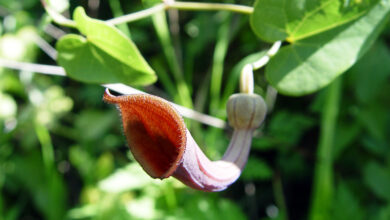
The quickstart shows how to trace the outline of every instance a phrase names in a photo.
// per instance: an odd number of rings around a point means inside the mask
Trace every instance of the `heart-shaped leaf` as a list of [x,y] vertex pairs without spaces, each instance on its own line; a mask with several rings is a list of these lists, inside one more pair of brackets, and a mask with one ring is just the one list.
[[282,48],[269,63],[266,68],[266,76],[270,84],[274,86],[278,91],[284,94],[297,96],[314,92],[324,87],[349,68],[366,52],[378,35],[388,17],[390,7],[388,1],[383,1],[374,5],[363,15],[353,21],[313,36],[295,42]]
[[58,63],[65,68],[67,75],[79,81],[90,83],[123,83],[131,85],[144,85],[152,83],[156,81],[156,77],[154,72],[144,59],[133,42],[114,27],[98,20],[89,18],[85,13],[84,9],[80,7],[74,11],[74,18],[78,29],[85,37],[79,35],[71,34],[66,35],[59,40],[56,45],[58,52]]
[[296,0],[257,0],[254,6],[254,11],[250,19],[252,28],[259,37],[266,41],[272,42],[280,40],[286,40],[290,42],[294,42],[331,29],[354,20],[365,14],[378,0],[351,1],[339,0],[312,0],[308,1]]
[[355,21],[304,40],[295,43],[281,49],[277,55],[270,62],[266,69],[266,77],[271,84],[276,87],[279,92],[290,95],[302,95],[317,91],[327,85],[349,68],[364,54],[378,35],[381,28],[387,20],[390,8],[388,4],[384,5],[379,3],[366,14]]

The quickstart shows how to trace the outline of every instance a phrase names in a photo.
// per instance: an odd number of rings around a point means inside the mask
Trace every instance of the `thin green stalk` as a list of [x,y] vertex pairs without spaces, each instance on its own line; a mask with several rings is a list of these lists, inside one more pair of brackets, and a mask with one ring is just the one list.
[[171,35],[172,42],[176,56],[177,61],[180,67],[182,72],[184,72],[183,65],[183,58],[181,40],[180,29],[179,18],[179,14],[178,10],[172,9],[173,10],[168,10],[167,13],[168,18],[169,28]]
[[284,194],[283,191],[283,187],[281,178],[280,173],[276,172],[276,173],[273,179],[273,189],[276,203],[279,209],[280,209],[278,219],[283,220],[288,220],[287,206],[285,200]]
[[4,203],[3,200],[2,192],[3,184],[2,182],[4,181],[1,179],[5,177],[0,176],[0,220],[5,216],[5,214],[3,206],[4,206],[3,203]]
[[334,187],[333,182],[333,157],[332,159],[335,133],[339,108],[341,89],[342,87],[341,78],[334,81],[326,90],[326,98],[321,119],[321,127],[319,140],[319,144],[317,152],[317,159],[314,176],[314,183],[312,195],[312,206],[310,212],[310,220],[326,220],[331,219],[330,212],[332,207]]
[[[124,13],[121,7],[120,2],[119,0],[109,0],[108,2],[112,12],[115,18],[116,17],[120,17],[124,15]],[[130,30],[127,24],[123,23],[117,25],[118,29],[122,31],[126,36],[130,37],[131,35]]]
[[171,39],[165,13],[164,12],[160,12],[155,14],[152,18],[153,18],[153,23],[160,41],[162,45],[164,53],[167,59],[170,68],[172,72],[177,86],[178,93],[177,95],[179,99],[178,101],[183,105],[187,107],[192,108],[193,106],[191,97],[190,90],[184,79],[183,72],[179,62],[176,56],[175,50]]
[[170,96],[174,97],[177,93],[174,81],[173,81],[171,76],[167,74],[168,73],[164,70],[167,68],[163,65],[162,61],[161,61],[157,59],[151,61],[151,64],[154,68],[160,70],[156,72],[157,75],[159,80],[161,83],[164,89]]
[[52,143],[51,138],[49,132],[46,127],[45,127],[37,122],[35,124],[35,131],[39,141],[41,145],[42,156],[43,162],[47,173],[49,177],[50,176],[54,168],[54,152]]
[[55,160],[53,147],[52,142],[49,131],[44,125],[35,122],[35,131],[39,141],[41,145],[42,157],[45,170],[45,180],[48,193],[49,197],[47,198],[48,200],[47,209],[46,207],[45,214],[47,215],[47,219],[51,220],[52,219],[59,219],[59,216],[63,216],[65,211],[64,206],[64,201],[58,197],[62,193],[64,193],[64,189],[62,185],[63,184],[60,178],[57,173],[55,165]]
[[[207,107],[207,99],[209,92],[209,84],[205,83],[201,83],[199,87],[195,92],[194,90],[194,109],[200,112],[204,112],[204,111]],[[203,146],[204,144],[204,129],[200,123],[192,123],[191,126],[191,131],[192,135],[197,142],[199,144]],[[210,80],[211,73],[209,71],[204,78],[206,82]]]
[[217,40],[214,52],[213,58],[212,69],[210,91],[211,98],[210,105],[210,112],[213,114],[218,113],[214,111],[219,110],[219,104],[221,97],[220,97],[224,67],[224,62],[227,52],[229,43],[230,18],[230,14],[224,14],[226,17],[223,22],[218,32]]
[[277,96],[278,93],[276,89],[270,85],[268,85],[267,88],[266,94],[265,101],[267,105],[267,112],[270,113],[273,111],[274,106],[276,102]]

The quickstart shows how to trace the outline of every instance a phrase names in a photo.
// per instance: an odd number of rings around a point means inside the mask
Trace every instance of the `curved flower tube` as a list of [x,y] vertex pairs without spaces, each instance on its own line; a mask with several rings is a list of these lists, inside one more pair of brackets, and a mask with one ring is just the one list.
[[118,96],[111,95],[108,88],[104,95],[104,101],[118,106],[121,113],[124,132],[130,149],[136,159],[147,173],[153,178],[158,178],[162,179],[173,176],[192,188],[204,191],[220,191],[225,189],[239,177],[247,161],[251,144],[253,132],[261,123],[266,116],[266,104],[260,96],[252,94],[236,94],[230,97],[227,106],[228,119],[234,130],[232,138],[228,148],[222,159],[217,161],[210,161],[196,143],[186,127],[182,118],[170,103],[163,99],[152,95],[141,94]]

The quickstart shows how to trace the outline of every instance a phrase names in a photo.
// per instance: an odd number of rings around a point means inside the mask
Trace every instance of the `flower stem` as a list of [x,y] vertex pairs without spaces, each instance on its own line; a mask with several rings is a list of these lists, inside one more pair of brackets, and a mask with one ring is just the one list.
[[252,63],[253,69],[253,70],[257,70],[259,69],[268,63],[271,57],[272,57],[277,53],[280,48],[281,44],[281,41],[276,41],[267,52],[267,54],[258,60]]
[[[266,65],[273,56],[277,53],[280,48],[281,44],[281,41],[276,41],[267,52],[266,54],[256,61],[251,63],[246,64],[241,71],[240,84],[240,92],[245,93],[253,93],[254,88],[253,71],[257,70]],[[277,91],[276,90],[269,87],[271,89],[267,90],[267,96],[269,90],[271,93],[269,98],[273,98],[272,99],[267,101],[272,101],[271,103],[273,108],[274,101],[276,100]]]

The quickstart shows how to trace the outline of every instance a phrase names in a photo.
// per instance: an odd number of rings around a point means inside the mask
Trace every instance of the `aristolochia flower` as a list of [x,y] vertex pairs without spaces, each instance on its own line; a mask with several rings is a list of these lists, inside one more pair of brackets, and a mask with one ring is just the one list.
[[107,89],[103,101],[118,105],[121,113],[124,131],[129,147],[135,158],[146,172],[152,177],[162,179],[173,176],[192,188],[205,191],[220,191],[225,189],[239,177],[249,155],[253,132],[261,123],[265,117],[266,107],[264,100],[260,96],[253,94],[236,94],[231,96],[227,105],[227,112],[230,125],[235,129],[228,148],[222,159],[217,161],[210,161],[195,142],[185,125],[183,119],[170,103],[163,99],[155,96],[143,94],[120,96],[113,96]]

